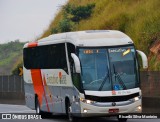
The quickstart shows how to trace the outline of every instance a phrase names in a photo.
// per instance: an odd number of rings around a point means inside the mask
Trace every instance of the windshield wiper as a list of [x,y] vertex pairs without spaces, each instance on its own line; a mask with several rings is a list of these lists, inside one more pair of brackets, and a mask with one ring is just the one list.
[[101,91],[103,87],[109,76],[109,70],[107,70],[106,74],[103,81],[102,82],[102,83],[98,90]]
[[120,85],[122,86],[123,90],[126,90],[127,89],[125,84],[124,83],[124,82],[119,74],[119,72],[118,74],[115,70],[115,67],[113,63],[113,68],[115,76],[115,81],[116,79],[117,78]]

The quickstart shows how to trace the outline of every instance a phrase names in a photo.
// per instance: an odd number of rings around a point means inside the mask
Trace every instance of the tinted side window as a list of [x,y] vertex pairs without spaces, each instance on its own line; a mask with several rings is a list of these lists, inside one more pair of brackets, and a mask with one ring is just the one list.
[[65,48],[65,44],[63,43],[64,44],[60,44],[48,45],[35,47],[29,48],[25,48],[23,52],[24,58],[23,56],[24,60],[24,66],[28,69],[62,69],[64,70],[68,73],[66,57]]
[[38,49],[34,47],[31,48],[25,48],[23,51],[23,56],[24,66],[28,69],[32,68],[33,67],[37,67],[37,63],[36,65],[37,62],[37,59],[39,58],[36,58],[38,53],[37,52],[36,50]]
[[73,44],[69,43],[67,43],[68,56],[70,62],[72,60],[71,55],[71,53],[75,53],[75,46]]

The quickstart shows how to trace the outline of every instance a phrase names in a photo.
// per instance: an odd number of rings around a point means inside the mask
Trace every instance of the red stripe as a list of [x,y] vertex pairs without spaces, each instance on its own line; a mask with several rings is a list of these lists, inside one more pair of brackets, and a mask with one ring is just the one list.
[[[44,95],[45,99],[48,112],[50,112],[49,106],[48,105],[48,101],[46,96],[45,87],[44,81],[42,79],[43,84]],[[42,78],[42,74],[41,77]]]

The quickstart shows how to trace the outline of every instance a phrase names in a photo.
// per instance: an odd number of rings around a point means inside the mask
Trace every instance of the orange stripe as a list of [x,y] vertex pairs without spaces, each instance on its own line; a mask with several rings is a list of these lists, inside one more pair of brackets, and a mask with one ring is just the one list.
[[45,99],[47,108],[48,110],[48,112],[50,112],[47,99],[46,96],[46,95],[43,83],[42,78],[41,72],[40,69],[32,69],[31,72],[32,79],[35,93],[38,95],[38,99],[41,107],[42,103],[42,98],[44,93],[44,95]]
[[29,44],[28,42],[28,47],[36,47],[38,45],[37,42],[30,42]]
[[41,106],[42,103],[42,96],[44,92],[44,90],[41,77],[41,73],[39,69],[32,69],[31,72],[32,79],[35,93],[38,95],[38,99]]

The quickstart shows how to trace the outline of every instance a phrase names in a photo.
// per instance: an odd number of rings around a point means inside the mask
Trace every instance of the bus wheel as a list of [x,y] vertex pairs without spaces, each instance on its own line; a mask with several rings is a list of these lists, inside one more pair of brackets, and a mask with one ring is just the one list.
[[67,104],[67,114],[69,121],[70,122],[75,122],[75,116],[74,118],[71,112],[71,105],[69,101]]
[[36,112],[36,114],[40,115],[41,114],[40,105],[37,97],[36,100],[35,106]]
[[127,118],[118,118],[118,121],[121,122],[127,122]]

